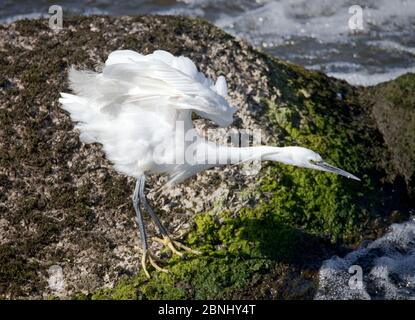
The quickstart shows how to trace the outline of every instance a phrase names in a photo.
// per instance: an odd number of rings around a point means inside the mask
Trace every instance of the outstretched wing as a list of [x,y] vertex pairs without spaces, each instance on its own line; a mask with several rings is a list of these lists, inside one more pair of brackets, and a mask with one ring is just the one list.
[[[193,111],[213,121],[222,127],[231,124],[234,110],[226,100],[226,80],[220,76],[215,84],[198,71],[192,61],[184,57],[175,57],[166,51],[158,51],[146,56],[127,50],[120,50],[110,54],[101,73],[70,69],[69,74],[70,87],[76,95],[62,93],[61,103],[63,108],[69,112],[73,121],[78,122],[77,127],[81,132],[81,138],[85,143],[97,142],[102,143],[109,158],[120,170],[128,174],[129,170],[119,166],[131,166],[131,159],[139,159],[150,153],[152,147],[167,141],[174,132],[177,118],[190,118],[189,112]],[[132,157],[131,152],[138,153]]]
[[71,67],[69,73],[70,87],[77,96],[71,97],[66,94],[61,101],[63,108],[71,113],[73,120],[83,122],[86,127],[98,118],[103,119],[107,116],[116,116],[124,112],[133,113],[135,108],[140,114],[145,108],[147,112],[155,112],[161,121],[168,121],[172,127],[176,119],[175,110],[182,110],[194,111],[201,116],[211,120],[220,126],[227,126],[232,122],[235,109],[230,106],[226,100],[227,93],[226,82],[223,76],[218,77],[216,84],[197,70],[193,62],[185,57],[176,57],[165,51],[160,50],[148,55],[143,55],[130,50],[118,50],[109,55],[102,73],[98,73],[87,71],[78,71]]
[[[62,101],[63,107],[72,114],[74,120],[83,122],[105,116],[115,116],[127,111],[132,112],[141,112],[144,108],[149,112],[156,112],[161,121],[169,121],[172,126],[176,118],[174,114],[176,110],[189,110],[211,120],[220,126],[227,126],[232,122],[235,109],[230,106],[226,100],[227,93],[226,82],[223,76],[218,77],[216,84],[197,70],[195,65],[190,59],[183,57],[176,57],[165,51],[157,51],[145,56],[130,50],[118,50],[109,55],[102,73],[96,73],[88,71],[78,71],[72,68],[69,72],[70,87],[78,97],[68,101],[69,95],[64,96]],[[86,100],[79,104],[79,98]]]
[[[201,116],[210,119],[220,126],[227,126],[232,122],[235,109],[230,106],[226,100],[227,95],[226,82],[223,76],[218,77],[216,84],[197,70],[193,62],[185,57],[175,57],[167,52],[159,50],[151,54],[144,56],[129,50],[119,50],[110,54],[102,74],[105,79],[119,83],[124,89],[124,94],[120,95],[128,103],[148,104],[152,105],[161,98],[172,108],[192,110]],[[104,85],[101,90],[106,90]]]

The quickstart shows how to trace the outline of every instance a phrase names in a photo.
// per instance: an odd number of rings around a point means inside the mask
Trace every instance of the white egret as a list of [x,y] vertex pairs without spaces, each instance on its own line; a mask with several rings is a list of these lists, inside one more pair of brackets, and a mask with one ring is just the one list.
[[[308,149],[294,146],[286,147],[259,146],[242,148],[216,144],[199,136],[196,143],[183,139],[187,131],[194,129],[192,113],[208,119],[224,128],[232,123],[235,110],[227,101],[227,85],[224,76],[218,76],[216,83],[197,70],[195,64],[184,56],[176,57],[165,51],[158,50],[146,56],[130,50],[118,50],[111,53],[105,63],[102,72],[78,71],[72,68],[69,72],[70,87],[75,94],[61,93],[60,101],[62,108],[68,111],[80,132],[80,138],[85,143],[101,143],[106,155],[117,171],[135,178],[136,184],[133,196],[133,204],[143,247],[142,266],[145,273],[149,276],[146,266],[147,261],[159,271],[167,271],[157,265],[148,249],[148,243],[142,213],[143,208],[147,211],[155,223],[161,235],[157,240],[170,248],[174,254],[182,255],[178,248],[194,253],[198,253],[172,239],[150,206],[144,193],[145,176],[151,174],[167,174],[170,178],[168,184],[180,182],[201,171],[226,163],[238,163],[251,160],[264,160],[275,161],[300,167],[332,172],[353,179],[360,180],[351,174],[324,162],[320,155]],[[178,161],[190,146],[194,148],[185,161]],[[227,160],[221,163],[207,161],[207,155]]]

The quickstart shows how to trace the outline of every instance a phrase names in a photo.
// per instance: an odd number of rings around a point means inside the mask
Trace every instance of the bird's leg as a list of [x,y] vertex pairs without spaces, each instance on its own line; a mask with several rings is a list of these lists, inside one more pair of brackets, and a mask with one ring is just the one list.
[[146,263],[148,259],[150,263],[156,270],[163,272],[168,272],[168,270],[162,268],[157,265],[148,249],[147,235],[146,235],[144,223],[142,213],[140,207],[140,201],[139,192],[143,183],[144,185],[144,179],[140,178],[136,181],[136,185],[133,196],[133,206],[135,210],[136,214],[136,220],[138,225],[139,231],[139,235],[141,238],[143,249],[143,255],[141,260],[141,264],[144,272],[147,277],[150,278],[150,274],[147,270]]
[[162,237],[163,238],[155,237],[153,239],[166,246],[175,254],[181,257],[183,254],[182,252],[178,251],[176,247],[180,248],[190,253],[197,254],[201,254],[201,252],[192,249],[175,240],[170,236],[168,232],[162,224],[160,220],[151,207],[148,202],[144,192],[144,181],[140,186],[139,194],[140,196],[140,200],[143,204],[146,211],[148,212],[155,223]]

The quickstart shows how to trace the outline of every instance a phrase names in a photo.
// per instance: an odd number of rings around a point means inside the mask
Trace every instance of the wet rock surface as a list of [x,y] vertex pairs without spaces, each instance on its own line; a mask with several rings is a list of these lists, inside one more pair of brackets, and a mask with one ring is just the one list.
[[[323,260],[334,254],[342,254],[362,240],[378,237],[390,223],[404,220],[413,209],[414,168],[413,121],[401,121],[401,115],[414,119],[413,90],[404,91],[415,83],[413,74],[389,84],[366,89],[353,87],[344,82],[284,62],[261,53],[204,21],[178,17],[146,16],[116,18],[94,16],[65,20],[63,29],[58,32],[49,29],[46,20],[19,21],[0,29],[0,297],[38,298],[51,296],[72,298],[313,298],[316,288],[316,273]],[[147,185],[149,197],[169,231],[188,230],[185,242],[203,251],[203,256],[181,260],[160,252],[172,274],[155,274],[150,281],[144,278],[139,266],[141,253],[131,200],[134,180],[114,172],[98,144],[83,145],[69,118],[58,106],[59,92],[68,92],[67,70],[71,66],[99,71],[110,51],[125,48],[147,54],[159,48],[191,58],[201,70],[214,79],[223,74],[228,80],[230,101],[238,110],[232,128],[261,129],[263,142],[276,145],[298,144],[315,150],[334,164],[363,177],[360,185],[343,178],[265,162],[257,175],[245,175],[240,166],[230,166],[205,172],[174,188],[158,192],[166,178],[151,177]],[[195,123],[200,131],[213,126],[207,121],[196,119]],[[52,284],[59,276],[50,273],[62,270],[62,283]],[[155,233],[149,222],[150,235]],[[400,99],[405,94],[405,107]],[[153,244],[155,252],[161,248]]]

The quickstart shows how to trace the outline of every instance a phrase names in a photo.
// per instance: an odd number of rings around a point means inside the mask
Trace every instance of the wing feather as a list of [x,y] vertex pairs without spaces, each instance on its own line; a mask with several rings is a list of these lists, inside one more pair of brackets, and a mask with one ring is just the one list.
[[[235,109],[230,106],[226,100],[226,80],[220,76],[215,84],[201,73],[190,59],[183,57],[176,57],[167,52],[159,50],[149,55],[143,55],[130,50],[118,50],[110,54],[101,73],[69,69],[69,83],[74,94],[61,93],[60,101],[62,108],[69,112],[73,121],[77,122],[76,126],[81,132],[81,140],[87,143],[98,142],[102,144],[109,160],[113,162],[117,170],[133,176],[143,172],[148,168],[157,172],[157,167],[150,155],[155,147],[161,144],[169,144],[174,136],[177,119],[187,119],[191,127],[191,112],[195,112],[221,126],[227,126],[232,122]],[[171,174],[172,181],[180,181],[189,176],[181,166],[168,168],[158,171]]]
[[[179,104],[172,104],[173,107],[192,110],[200,115],[209,119],[221,126],[228,126],[233,120],[233,115],[235,111],[226,100],[226,82],[223,76],[219,77],[216,85],[209,79],[199,72],[194,64],[190,59],[183,57],[175,57],[169,53],[159,50],[151,55],[143,56],[129,51],[125,53],[123,49],[120,51],[116,51],[110,55],[109,61],[103,71],[103,77],[109,79],[119,82],[130,88],[133,83],[135,88],[128,91],[132,99],[140,100],[140,95],[144,95],[148,92],[156,92],[162,96],[170,95],[174,102],[180,100]],[[113,63],[117,61],[120,63]]]

